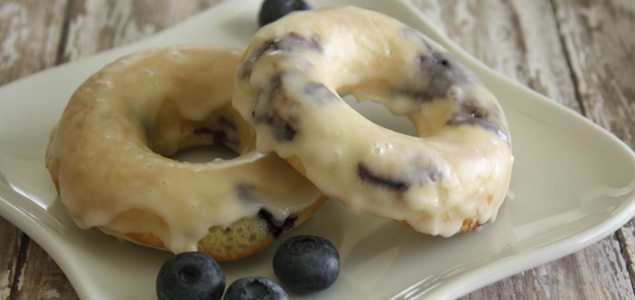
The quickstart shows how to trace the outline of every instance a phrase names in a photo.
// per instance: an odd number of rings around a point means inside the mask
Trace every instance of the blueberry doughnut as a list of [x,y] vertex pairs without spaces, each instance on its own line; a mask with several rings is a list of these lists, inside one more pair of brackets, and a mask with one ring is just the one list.
[[[240,258],[261,250],[280,234],[301,224],[317,211],[324,201],[319,190],[275,154],[264,154],[254,150],[255,140],[254,131],[231,106],[233,80],[242,52],[228,49],[190,46],[180,46],[148,50],[118,59],[89,78],[74,93],[51,136],[46,155],[46,164],[63,204],[79,228],[97,227],[106,233],[145,245],[174,252],[199,251],[208,253],[219,261]],[[221,143],[238,153],[236,158],[199,163],[180,161],[170,158],[179,150],[199,145],[209,145]]]
[[[351,211],[371,214],[403,223],[422,233],[445,236],[471,230],[494,219],[508,192],[513,161],[510,135],[505,115],[496,98],[468,68],[441,47],[413,28],[379,13],[352,7],[336,7],[291,14],[259,30],[253,37],[236,75],[233,104],[242,116],[255,127],[257,134],[257,150],[274,151],[301,172],[325,194],[344,203]],[[394,114],[408,117],[417,129],[418,137],[401,134],[374,124],[345,103],[339,95],[350,95],[359,100],[372,100],[384,105]]]

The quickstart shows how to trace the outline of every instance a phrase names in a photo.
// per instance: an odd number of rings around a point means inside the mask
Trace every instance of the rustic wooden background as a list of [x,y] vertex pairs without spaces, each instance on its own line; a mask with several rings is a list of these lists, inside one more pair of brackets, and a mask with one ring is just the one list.
[[[469,52],[503,74],[569,107],[612,132],[633,148],[635,139],[635,0],[508,0],[465,1],[411,0],[443,31]],[[0,0],[0,85],[38,71],[146,37],[218,3],[222,0],[189,0],[185,1],[155,0],[130,1],[74,0]],[[632,221],[615,233],[584,250],[501,281],[467,295],[465,299],[634,299],[635,267],[635,223]],[[76,299],[77,295],[55,263],[37,244],[5,220],[0,218],[0,299]]]

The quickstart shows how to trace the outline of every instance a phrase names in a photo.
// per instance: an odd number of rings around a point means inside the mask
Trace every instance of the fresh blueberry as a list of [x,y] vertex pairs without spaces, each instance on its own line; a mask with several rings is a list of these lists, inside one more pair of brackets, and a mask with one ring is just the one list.
[[275,253],[273,261],[273,268],[276,275],[286,288],[298,293],[305,294],[323,290],[331,286],[336,280],[339,274],[340,268],[340,258],[337,250],[329,240],[320,237],[308,235],[291,237],[279,246]]
[[292,12],[302,10],[307,10],[312,7],[303,0],[265,0],[262,5],[259,14],[258,18],[258,22],[260,26],[264,26],[279,19],[280,18]]
[[177,255],[166,261],[161,268],[157,277],[156,284],[156,292],[159,300],[170,299],[221,299],[225,286],[225,277],[221,268],[213,258],[203,253],[197,252],[185,252]]
[[228,288],[223,299],[228,300],[288,300],[289,298],[286,292],[277,284],[270,279],[265,277],[246,277],[234,281]]

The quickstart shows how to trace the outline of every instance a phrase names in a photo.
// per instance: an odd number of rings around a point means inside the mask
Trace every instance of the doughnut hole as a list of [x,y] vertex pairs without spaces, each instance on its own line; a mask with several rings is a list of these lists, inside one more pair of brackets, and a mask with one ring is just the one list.
[[376,124],[387,129],[414,137],[418,137],[417,131],[413,123],[405,116],[393,114],[386,106],[372,100],[357,100],[353,95],[349,95],[342,98],[346,103],[362,115],[368,120]]
[[183,117],[172,101],[164,101],[152,129],[147,130],[148,144],[151,150],[168,158],[183,162],[200,163],[219,161],[232,159],[248,152],[253,149],[252,138],[253,132],[233,109],[228,105],[215,109],[207,116],[201,120],[193,120]]
[[235,158],[239,156],[235,151],[228,147],[223,144],[216,144],[214,145],[195,146],[188,148],[182,149],[175,154],[170,157],[172,159],[183,162],[198,163],[202,163],[212,161],[212,162],[216,161],[229,160]]

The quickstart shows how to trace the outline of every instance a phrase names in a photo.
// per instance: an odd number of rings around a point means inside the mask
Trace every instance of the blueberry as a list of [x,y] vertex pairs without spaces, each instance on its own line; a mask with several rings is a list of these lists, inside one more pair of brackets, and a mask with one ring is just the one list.
[[331,286],[338,277],[340,269],[340,258],[337,250],[329,240],[320,237],[308,235],[291,237],[279,246],[275,253],[273,261],[274,272],[286,288],[298,293],[305,294],[323,290]]
[[156,284],[156,292],[159,299],[221,299],[225,286],[225,277],[221,268],[213,258],[203,253],[197,252],[185,252],[177,255],[166,261],[161,268],[157,277]]
[[244,277],[246,278],[241,278],[233,282],[228,288],[223,299],[226,300],[257,300],[255,299],[264,300],[288,300],[289,298],[286,292],[277,284],[270,279],[265,277]]
[[262,5],[259,14],[258,18],[258,22],[260,26],[264,26],[279,19],[280,18],[292,12],[302,10],[307,10],[312,7],[303,0],[265,0]]

